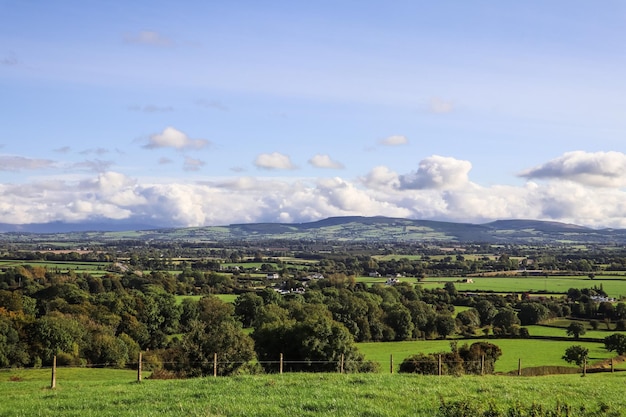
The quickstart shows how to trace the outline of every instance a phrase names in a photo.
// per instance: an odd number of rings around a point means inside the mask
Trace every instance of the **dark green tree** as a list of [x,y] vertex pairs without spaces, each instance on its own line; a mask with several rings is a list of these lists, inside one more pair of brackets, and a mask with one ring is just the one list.
[[234,303],[234,312],[238,319],[240,320],[244,327],[251,327],[254,320],[258,314],[260,309],[264,304],[263,298],[256,294],[251,292],[247,292],[238,296]]
[[482,300],[477,303],[475,307],[478,312],[482,326],[486,326],[492,324],[493,319],[499,311],[495,307],[490,301],[486,300]]
[[450,315],[446,314],[438,314],[435,321],[435,325],[439,336],[445,339],[447,336],[451,335],[455,332],[456,328],[456,322],[454,318]]
[[544,320],[548,318],[549,312],[548,308],[542,304],[537,302],[528,302],[522,303],[519,307],[518,317],[522,326],[537,324]]
[[576,339],[579,339],[580,336],[585,334],[586,330],[584,324],[579,322],[571,322],[566,331],[568,336],[573,336],[575,340]]
[[611,335],[604,338],[605,348],[609,351],[614,351],[620,356],[626,353],[626,335],[617,333]]
[[504,308],[495,315],[492,322],[494,329],[494,333],[499,332],[503,334],[510,335],[515,335],[517,331],[520,321],[518,317],[516,312],[510,308]]
[[177,371],[192,377],[209,375],[213,374],[214,366],[214,355],[217,354],[218,360],[217,371],[219,375],[231,375],[255,358],[253,341],[234,320],[228,320],[210,325],[201,321],[195,321],[190,324],[190,331],[183,336],[182,340],[173,347],[171,354],[173,361],[166,364],[166,369]]
[[582,366],[588,357],[589,353],[588,349],[580,345],[574,345],[567,348],[562,358],[569,363],[574,363],[578,366]]

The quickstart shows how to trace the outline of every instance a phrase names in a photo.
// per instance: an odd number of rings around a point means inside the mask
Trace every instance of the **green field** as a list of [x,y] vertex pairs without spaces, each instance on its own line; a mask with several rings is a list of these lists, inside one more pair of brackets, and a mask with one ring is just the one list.
[[[461,283],[457,277],[451,278],[430,277],[423,280],[421,284],[424,288],[443,288],[446,282],[454,282],[458,292],[472,292],[487,291],[501,293],[509,293],[514,292],[518,293],[529,292],[536,293],[541,292],[551,294],[565,294],[569,288],[589,288],[602,286],[603,290],[611,297],[618,299],[626,295],[626,278],[612,277],[597,277],[592,280],[587,277],[577,276],[561,276],[557,277],[472,277],[474,283]],[[410,281],[410,278],[400,279]]]
[[[566,348],[572,345],[579,344],[589,349],[590,364],[616,356],[611,352],[606,351],[603,343],[591,342],[581,340],[575,341],[572,337],[572,341],[563,341],[528,339],[492,339],[470,340],[458,340],[459,347],[465,343],[469,345],[478,341],[485,341],[498,345],[503,353],[495,365],[496,372],[504,373],[518,370],[518,361],[521,360],[522,368],[545,366],[566,366],[575,367],[561,359]],[[450,352],[450,340],[426,340],[424,341],[374,342],[357,343],[358,349],[364,354],[367,359],[380,363],[382,372],[390,372],[390,361],[392,354],[396,371],[403,359],[414,354],[423,353]]]
[[[235,300],[238,296],[237,294],[212,294],[216,297],[225,302],[230,303],[234,302]],[[201,299],[205,295],[178,295],[176,296],[175,296],[177,304],[181,304],[184,299],[192,299],[197,301]]]
[[623,395],[626,373],[589,374],[585,379],[577,375],[565,375],[541,377],[483,376],[445,377],[396,374],[295,374],[199,378],[187,380],[145,380],[140,383],[135,382],[135,372],[129,371],[60,368],[58,372],[56,389],[50,390],[49,370],[22,370],[0,372],[0,415],[8,417],[25,416],[236,416],[319,416],[362,417],[436,416],[441,400],[448,402],[463,401],[472,404],[490,403],[503,415],[517,404],[527,407],[536,404],[552,409],[558,404],[567,404],[575,410],[569,416],[579,416],[578,411],[582,406],[587,410],[603,409],[605,413],[626,410],[626,399]]

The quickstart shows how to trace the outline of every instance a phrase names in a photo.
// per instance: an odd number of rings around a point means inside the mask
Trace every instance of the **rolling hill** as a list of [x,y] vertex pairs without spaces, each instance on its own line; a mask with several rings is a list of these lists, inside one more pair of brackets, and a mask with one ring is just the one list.
[[267,240],[292,240],[354,242],[443,242],[532,243],[538,244],[573,243],[626,244],[626,229],[593,229],[577,225],[548,221],[526,220],[500,220],[483,224],[458,223],[427,220],[417,220],[400,218],[348,216],[344,217],[334,217],[307,223],[257,223],[185,228],[143,228],[120,230],[119,225],[106,231],[96,230],[90,231],[87,225],[63,231],[62,224],[44,225],[37,227],[21,226],[20,230],[1,228],[0,240],[7,241],[28,240],[32,242],[51,239],[73,241],[105,241],[128,240],[153,241],[187,241],[204,242],[234,240],[254,241]]

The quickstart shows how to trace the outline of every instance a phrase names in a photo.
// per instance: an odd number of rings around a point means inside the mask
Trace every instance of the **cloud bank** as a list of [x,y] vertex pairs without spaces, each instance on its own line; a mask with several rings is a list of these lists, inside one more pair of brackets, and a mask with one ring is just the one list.
[[[4,222],[18,224],[53,221],[75,222],[106,219],[134,221],[166,227],[197,226],[252,222],[306,222],[333,216],[356,215],[370,216],[381,215],[397,217],[482,223],[498,219],[519,218],[561,221],[595,227],[626,228],[626,193],[617,187],[589,185],[588,176],[580,177],[580,173],[593,173],[599,178],[615,179],[620,172],[620,164],[599,169],[589,161],[623,161],[626,155],[619,153],[569,153],[530,170],[524,175],[547,180],[541,183],[530,180],[521,186],[499,185],[485,187],[470,181],[469,174],[472,166],[469,161],[434,155],[417,162],[416,171],[400,174],[385,166],[378,166],[362,177],[352,180],[337,177],[301,179],[234,177],[229,179],[193,182],[144,180],[110,170],[75,180],[64,177],[32,180],[24,184],[0,183],[0,217]],[[287,156],[276,153],[260,155],[256,164],[279,169],[293,166]],[[185,162],[190,170],[202,166],[202,162],[189,158]],[[566,161],[575,161],[576,169],[565,169]]]

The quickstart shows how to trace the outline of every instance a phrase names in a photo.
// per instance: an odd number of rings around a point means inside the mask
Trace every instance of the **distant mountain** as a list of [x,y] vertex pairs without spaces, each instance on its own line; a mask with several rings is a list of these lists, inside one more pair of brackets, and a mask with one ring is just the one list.
[[0,233],[14,232],[25,233],[43,234],[56,233],[81,232],[93,231],[102,232],[149,230],[157,229],[159,226],[120,221],[102,222],[67,223],[68,222],[60,222],[17,224],[0,223]]
[[19,226],[0,224],[0,240],[7,241],[26,240],[30,242],[58,240],[63,241],[86,242],[121,240],[210,242],[236,240],[254,241],[271,240],[296,240],[338,242],[445,242],[524,243],[545,244],[572,243],[626,244],[626,229],[604,229],[598,230],[576,225],[549,221],[525,220],[500,220],[484,224],[474,224],[397,218],[348,216],[344,217],[333,217],[313,222],[288,224],[284,223],[258,223],[186,228],[158,228],[151,225],[142,225],[124,222],[79,224],[57,223],[36,224]]

